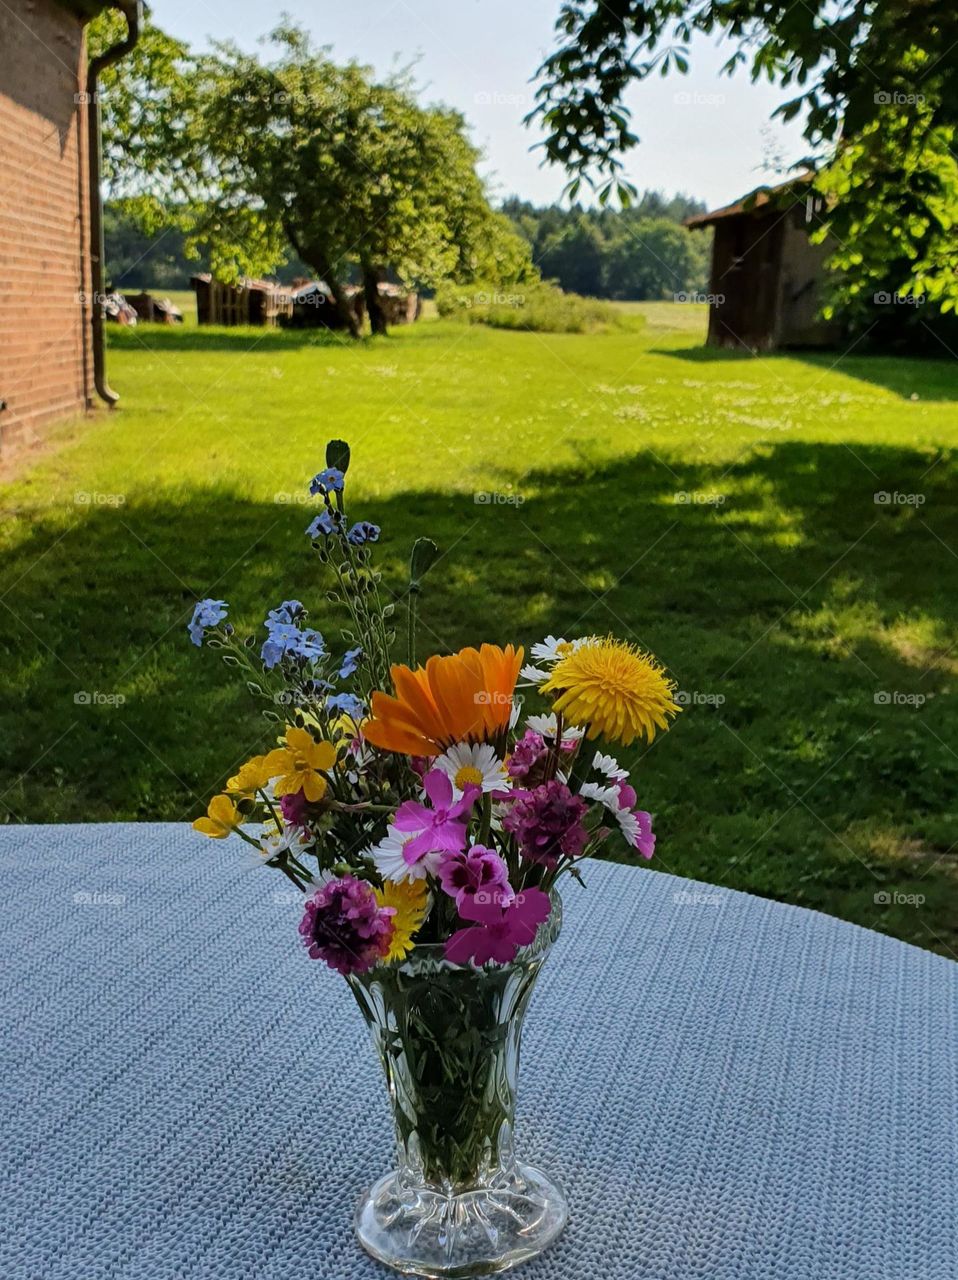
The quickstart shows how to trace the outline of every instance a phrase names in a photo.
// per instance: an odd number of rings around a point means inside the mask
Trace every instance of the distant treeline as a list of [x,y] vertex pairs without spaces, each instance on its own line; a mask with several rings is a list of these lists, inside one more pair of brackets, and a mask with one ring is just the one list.
[[705,204],[683,195],[669,197],[655,191],[643,193],[628,210],[568,208],[556,206],[539,207],[513,196],[501,207],[530,245],[534,262],[544,279],[555,280],[563,289],[591,297],[628,300],[667,299],[678,293],[706,291],[711,239],[710,232],[690,232],[680,224],[687,216],[705,211]]
[[[530,246],[533,261],[544,279],[556,281],[564,290],[591,297],[632,300],[672,298],[673,294],[707,290],[710,235],[704,232],[689,233],[680,220],[705,208],[702,203],[681,195],[670,197],[647,191],[628,210],[539,207],[513,196],[501,208]],[[104,219],[108,276],[113,287],[128,291],[147,286],[156,290],[187,288],[191,274],[206,269],[206,264],[189,260],[185,255],[183,233],[173,225],[152,235],[144,234],[122,203],[107,203]],[[271,274],[285,283],[315,274],[291,253],[286,263]]]

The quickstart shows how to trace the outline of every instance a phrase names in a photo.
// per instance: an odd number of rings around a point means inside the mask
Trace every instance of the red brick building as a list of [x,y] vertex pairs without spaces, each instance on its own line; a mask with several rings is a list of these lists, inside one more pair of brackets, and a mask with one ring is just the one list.
[[94,285],[91,263],[91,195],[85,24],[113,0],[4,0],[0,5],[0,453],[37,438],[39,428],[54,419],[83,413],[95,398],[94,343],[90,300]]

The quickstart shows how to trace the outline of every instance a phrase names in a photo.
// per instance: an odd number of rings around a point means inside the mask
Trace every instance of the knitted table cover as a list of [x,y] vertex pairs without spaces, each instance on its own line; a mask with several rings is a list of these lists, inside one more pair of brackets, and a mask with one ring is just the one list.
[[[517,1132],[519,1155],[558,1177],[568,1193],[572,1218],[559,1243],[519,1271],[526,1280],[950,1280],[958,1278],[958,964],[835,919],[645,869],[593,864],[586,871],[587,890],[567,883],[563,933],[539,980],[524,1040]],[[302,898],[278,873],[244,867],[244,853],[174,824],[0,828],[3,1041],[0,1068],[0,1278],[12,1280],[366,1280],[391,1274],[363,1254],[352,1236],[352,1212],[361,1190],[390,1165],[392,1136],[383,1082],[344,981],[307,956],[296,931]]]

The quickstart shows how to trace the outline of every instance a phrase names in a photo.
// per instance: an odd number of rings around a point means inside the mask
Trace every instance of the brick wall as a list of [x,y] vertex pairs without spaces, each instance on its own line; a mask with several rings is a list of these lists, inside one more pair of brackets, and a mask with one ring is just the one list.
[[89,291],[86,107],[76,99],[83,89],[84,43],[82,21],[52,0],[5,0],[0,5],[0,400],[7,403],[0,415],[0,453],[37,440],[44,422],[84,412],[93,393],[88,295]]

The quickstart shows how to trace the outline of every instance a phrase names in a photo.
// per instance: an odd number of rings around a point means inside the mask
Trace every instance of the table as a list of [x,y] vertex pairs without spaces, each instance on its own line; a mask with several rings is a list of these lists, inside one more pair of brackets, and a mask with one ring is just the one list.
[[[648,870],[596,864],[587,870],[588,890],[567,885],[565,929],[544,972],[527,1022],[518,1119],[519,1154],[557,1175],[570,1196],[572,1220],[560,1242],[517,1273],[529,1280],[954,1280],[958,1273],[958,963],[821,915]],[[361,1254],[351,1232],[352,1208],[364,1185],[388,1166],[391,1136],[382,1084],[358,1014],[341,979],[307,957],[296,934],[299,895],[275,872],[244,869],[244,846],[208,841],[177,824],[0,827],[4,896],[0,918],[4,1027],[0,1084],[0,1275],[5,1280],[374,1280],[391,1274]]]

